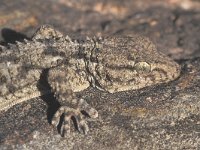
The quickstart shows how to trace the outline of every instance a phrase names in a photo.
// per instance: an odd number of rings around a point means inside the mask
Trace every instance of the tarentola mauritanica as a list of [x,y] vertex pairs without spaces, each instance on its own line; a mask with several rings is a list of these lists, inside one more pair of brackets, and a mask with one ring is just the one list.
[[[18,103],[29,100],[29,99],[53,92],[56,99],[60,102],[61,106],[54,115],[52,121],[53,126],[57,126],[61,115],[64,114],[64,120],[61,129],[61,134],[68,133],[70,132],[70,122],[72,115],[76,119],[78,126],[78,130],[87,133],[89,129],[86,121],[83,116],[82,110],[86,112],[90,117],[94,118],[98,117],[98,113],[96,109],[92,108],[85,100],[76,96],[76,92],[81,91],[90,86],[112,93],[120,91],[133,90],[141,89],[141,88],[161,83],[165,83],[175,79],[180,75],[180,66],[170,58],[158,52],[154,44],[146,38],[140,36],[128,37],[85,38],[85,40],[73,40],[69,37],[62,34],[49,25],[42,25],[36,32],[30,40],[24,40],[24,42],[16,42],[16,44],[0,48],[0,111],[8,109]],[[51,88],[45,88],[45,85],[40,84],[39,81],[44,70],[47,70],[47,80]]]

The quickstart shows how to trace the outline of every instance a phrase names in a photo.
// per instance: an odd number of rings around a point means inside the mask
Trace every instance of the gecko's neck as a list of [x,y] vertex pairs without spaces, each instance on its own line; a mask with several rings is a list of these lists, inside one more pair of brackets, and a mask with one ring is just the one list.
[[77,45],[78,47],[79,53],[83,54],[87,56],[90,56],[92,53],[92,51],[101,47],[103,42],[103,40],[104,39],[95,37],[93,38],[89,38],[87,37],[86,39],[82,40],[74,41],[74,45]]

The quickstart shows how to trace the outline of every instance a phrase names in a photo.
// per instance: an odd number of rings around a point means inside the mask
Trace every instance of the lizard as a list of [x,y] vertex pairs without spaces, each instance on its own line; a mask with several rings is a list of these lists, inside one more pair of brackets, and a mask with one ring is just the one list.
[[[53,126],[57,127],[60,120],[61,115],[65,115],[61,127],[61,135],[70,134],[70,130],[71,118],[74,117],[77,123],[78,131],[82,132],[86,134],[89,130],[87,120],[82,111],[85,111],[90,118],[98,118],[98,111],[87,103],[87,101],[77,96],[77,92],[84,90],[90,86],[112,93],[130,90],[137,90],[145,87],[169,82],[179,77],[181,69],[180,65],[167,56],[159,52],[154,44],[147,38],[139,35],[120,37],[118,36],[85,38],[81,40],[73,39],[63,34],[50,25],[41,25],[29,40],[25,39],[22,42],[16,41],[16,43],[0,47],[0,111],[5,111],[17,104],[52,92],[61,105],[54,114],[51,122]],[[47,81],[50,86],[50,89],[39,83],[43,70],[47,70]]]

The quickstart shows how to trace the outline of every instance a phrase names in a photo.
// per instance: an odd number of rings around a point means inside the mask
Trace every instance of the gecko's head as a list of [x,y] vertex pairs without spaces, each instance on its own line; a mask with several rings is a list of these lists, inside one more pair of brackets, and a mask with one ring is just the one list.
[[[103,50],[99,51],[98,60],[103,67],[97,67],[97,71],[102,79],[104,77],[107,82],[110,82],[110,85],[106,85],[110,92],[117,91],[135,89],[139,89],[144,87],[153,85],[161,83],[165,83],[173,80],[177,78],[180,74],[180,68],[178,64],[168,57],[158,52],[155,45],[147,38],[138,36],[134,37],[123,37],[107,38],[103,44],[102,47]],[[105,83],[101,83],[103,87]],[[104,72],[101,70],[107,70]]]

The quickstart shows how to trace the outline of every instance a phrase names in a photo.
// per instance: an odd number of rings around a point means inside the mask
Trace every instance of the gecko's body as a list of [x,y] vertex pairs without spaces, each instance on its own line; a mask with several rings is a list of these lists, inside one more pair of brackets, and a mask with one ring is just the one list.
[[[52,122],[55,126],[59,122],[60,116],[64,113],[65,115],[61,133],[68,132],[70,131],[70,119],[72,115],[76,118],[79,130],[88,131],[88,127],[86,122],[83,118],[82,110],[86,111],[90,116],[95,118],[99,115],[96,110],[88,105],[85,100],[77,98],[75,93],[83,90],[90,86],[113,93],[118,91],[135,90],[148,86],[171,81],[177,78],[180,73],[180,68],[178,64],[166,56],[157,52],[156,48],[152,42],[145,38],[139,36],[131,37],[110,37],[103,39],[91,39],[87,38],[82,41],[71,40],[68,36],[64,36],[59,32],[49,26],[41,26],[34,35],[31,40],[26,40],[22,43],[18,42],[14,45],[10,45],[8,48],[2,47],[0,50],[0,111],[5,110],[18,103],[49,93],[53,92],[58,100],[61,104],[61,106],[54,116]],[[51,88],[43,86],[39,81],[44,70],[47,70],[47,80]]]

